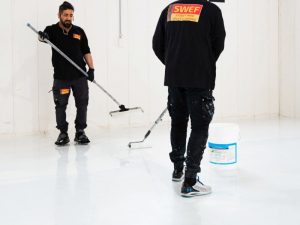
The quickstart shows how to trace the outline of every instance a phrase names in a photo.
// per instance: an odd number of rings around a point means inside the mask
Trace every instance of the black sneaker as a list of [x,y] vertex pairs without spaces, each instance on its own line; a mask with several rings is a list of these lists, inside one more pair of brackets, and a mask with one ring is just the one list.
[[56,145],[61,146],[68,144],[70,141],[69,136],[68,138],[68,133],[66,132],[60,132],[59,136],[58,137],[56,142],[55,143]]
[[195,184],[193,185],[192,186],[185,182],[184,181],[181,190],[181,196],[186,197],[190,197],[204,195],[210,194],[212,191],[211,187],[207,185],[205,185],[199,180],[199,176]]
[[74,141],[78,143],[79,144],[86,144],[90,143],[90,141],[83,130],[78,130],[75,135],[75,137]]
[[172,176],[172,181],[179,182],[183,180],[184,176],[184,174],[183,169],[174,169]]

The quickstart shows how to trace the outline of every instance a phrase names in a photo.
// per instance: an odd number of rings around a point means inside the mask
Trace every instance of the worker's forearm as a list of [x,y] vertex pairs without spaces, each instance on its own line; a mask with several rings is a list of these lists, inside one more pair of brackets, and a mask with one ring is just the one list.
[[85,54],[84,57],[85,60],[87,64],[90,69],[94,69],[93,60],[91,53],[87,53],[89,54]]

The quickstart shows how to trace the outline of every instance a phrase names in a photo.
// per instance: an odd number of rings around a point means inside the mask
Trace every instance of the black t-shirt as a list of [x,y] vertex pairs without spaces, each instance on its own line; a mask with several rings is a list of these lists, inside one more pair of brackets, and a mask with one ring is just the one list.
[[[88,45],[88,41],[85,33],[83,29],[77,26],[73,25],[68,34],[65,34],[58,23],[46,27],[44,31],[48,34],[49,40],[70,58],[79,66],[86,72],[86,64],[83,56],[88,53],[90,53],[90,49]],[[73,80],[78,78],[84,76],[83,74],[52,48],[52,64],[54,68],[54,79],[67,80]]]
[[225,32],[224,24],[221,11],[216,5],[205,0],[182,0],[174,2],[165,8],[162,13],[158,22],[155,33],[153,37],[153,50],[157,56],[165,66],[165,85],[172,87],[186,87],[208,89],[214,89],[215,85],[216,69],[216,62],[224,48]]

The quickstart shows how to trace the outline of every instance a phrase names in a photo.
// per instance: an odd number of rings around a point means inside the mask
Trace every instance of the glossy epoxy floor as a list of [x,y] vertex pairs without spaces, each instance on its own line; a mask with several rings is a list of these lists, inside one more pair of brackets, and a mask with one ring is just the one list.
[[57,134],[14,137],[0,136],[0,225],[112,225],[238,225],[283,225],[300,225],[300,121],[285,119],[238,121],[241,131],[241,139],[238,150],[238,163],[237,168],[211,165],[208,161],[208,150],[204,157],[201,176],[202,181],[212,186],[213,190],[212,195],[192,198],[182,198],[179,194],[180,184],[171,182],[172,166],[168,160],[169,144],[169,125],[160,124],[147,139],[146,146],[151,144],[152,148],[129,150],[126,145],[129,141],[141,139],[148,128],[115,129],[109,130],[87,130],[92,142],[89,146],[77,146],[72,143],[67,147],[57,148],[52,144]]

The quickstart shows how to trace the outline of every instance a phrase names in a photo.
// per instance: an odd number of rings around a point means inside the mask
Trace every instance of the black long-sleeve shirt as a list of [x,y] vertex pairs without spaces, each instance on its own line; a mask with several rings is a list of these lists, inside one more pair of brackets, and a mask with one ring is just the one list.
[[226,35],[221,11],[216,5],[205,0],[181,0],[172,3],[163,10],[159,19],[153,39],[153,49],[156,55],[165,66],[165,85],[173,87],[186,87],[208,89],[213,90],[215,86],[216,68],[216,62],[224,48],[224,43]]
[[[52,25],[45,28],[44,32],[48,34],[49,40],[70,58],[79,66],[86,72],[86,63],[84,60],[84,55],[91,52],[88,43],[86,35],[83,29],[77,26],[73,25],[68,34],[65,34],[58,23]],[[52,50],[52,64],[54,68],[54,79],[67,80],[73,80],[83,76],[85,76],[69,62],[53,49]]]

